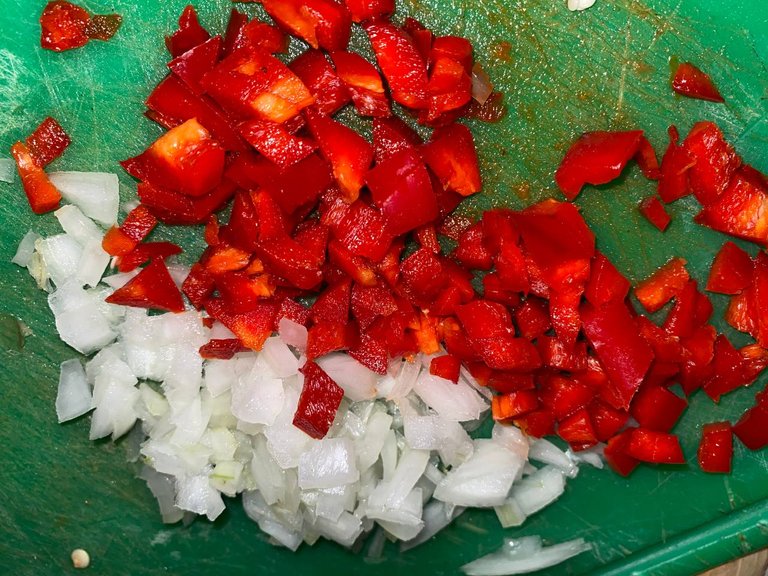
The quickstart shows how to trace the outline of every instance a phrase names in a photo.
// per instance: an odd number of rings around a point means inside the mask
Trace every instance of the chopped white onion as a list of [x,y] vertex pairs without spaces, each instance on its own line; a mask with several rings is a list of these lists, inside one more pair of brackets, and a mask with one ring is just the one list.
[[328,375],[335,382],[344,390],[345,396],[355,402],[371,399],[376,396],[376,383],[378,375],[347,354],[343,353],[331,353],[318,358],[316,362]]
[[301,351],[306,350],[308,332],[306,327],[287,318],[283,318],[279,320],[278,330],[279,336],[287,345],[292,346]]
[[104,272],[110,261],[110,256],[104,250],[100,239],[93,238],[89,240],[84,244],[75,278],[80,282],[89,286],[94,287],[98,285]]
[[426,371],[422,371],[416,381],[413,388],[416,393],[429,407],[433,409],[443,418],[459,422],[475,420],[488,409],[488,405],[483,398],[476,393],[470,386],[461,382],[455,383],[433,375]]
[[548,465],[516,483],[511,492],[510,496],[515,499],[523,513],[529,516],[540,510],[561,496],[565,488],[565,476],[561,470],[553,466]]
[[103,233],[93,221],[84,215],[78,207],[74,205],[65,205],[55,211],[54,214],[61,226],[64,232],[72,237],[84,247],[90,240],[102,241]]
[[571,457],[569,457],[567,453],[559,448],[547,439],[542,438],[540,439],[535,439],[531,444],[528,456],[532,460],[545,464],[550,464],[558,468],[567,476],[571,478],[575,477],[578,472],[578,468]]
[[500,549],[463,566],[462,570],[469,576],[500,576],[529,573],[556,565],[570,558],[589,550],[591,546],[582,539],[577,539],[544,548],[539,537],[527,537],[515,540],[508,538]]
[[479,63],[475,62],[472,68],[472,98],[480,104],[484,104],[493,92],[493,86],[488,75]]
[[16,165],[13,159],[5,158],[0,158],[0,182],[12,183],[15,181],[16,169]]
[[40,254],[49,276],[57,287],[76,275],[82,254],[82,247],[73,236],[66,234],[60,234],[54,236],[38,239],[35,244],[35,250]]
[[49,174],[50,180],[61,193],[64,199],[79,207],[85,215],[105,226],[116,225],[119,200],[119,184],[117,175],[113,174],[92,172],[53,172]]
[[31,230],[29,230],[22,239],[11,262],[22,267],[28,267],[33,254],[35,251],[35,244],[37,240],[41,238],[38,234]]
[[72,359],[63,362],[60,367],[60,373],[58,391],[56,401],[56,412],[60,423],[74,419],[86,413],[92,409],[91,402],[91,390],[87,380],[85,371],[79,360]]
[[348,438],[327,438],[314,443],[309,450],[300,455],[298,466],[298,475],[299,487],[303,489],[322,488],[330,488],[358,481],[359,473],[355,465],[354,445]]

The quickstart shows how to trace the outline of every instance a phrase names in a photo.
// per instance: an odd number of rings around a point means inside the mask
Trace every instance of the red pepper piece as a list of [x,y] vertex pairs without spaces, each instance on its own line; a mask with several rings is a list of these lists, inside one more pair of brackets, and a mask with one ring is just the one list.
[[679,134],[676,126],[670,126],[668,130],[670,138],[670,142],[662,160],[658,188],[658,194],[665,203],[669,203],[687,195],[691,192],[688,182],[688,172],[696,162],[684,147],[679,144]]
[[744,370],[745,378],[749,381],[754,381],[768,366],[768,351],[757,344],[750,344],[740,349],[740,353],[744,361]]
[[87,30],[91,15],[84,8],[62,0],[55,0],[46,5],[40,17],[41,31],[41,48],[59,52],[84,46],[89,40]]
[[204,240],[208,246],[217,246],[220,242],[220,225],[217,216],[214,214],[209,217],[204,229]]
[[154,186],[167,188],[195,198],[206,194],[221,182],[224,167],[225,153],[222,147],[213,139],[208,131],[194,118],[172,129],[157,140],[142,155],[120,162],[124,169],[135,178],[148,182]]
[[632,402],[630,413],[641,426],[648,429],[663,432],[669,432],[673,427],[687,407],[688,403],[685,399],[679,397],[664,387],[644,385],[639,389]]
[[393,13],[395,9],[395,4],[394,0],[343,0],[351,15],[353,22],[358,23],[377,19],[383,17],[387,17]]
[[151,118],[156,121],[163,119],[161,123],[166,129],[170,129],[190,119],[194,118],[209,131],[218,142],[228,150],[239,151],[245,151],[247,147],[230,123],[228,118],[216,104],[206,96],[195,95],[182,81],[172,74],[163,79],[149,96],[146,103],[152,114]]
[[468,196],[479,192],[482,187],[477,154],[471,133],[467,127],[461,124],[452,124],[435,130],[429,142],[423,148],[424,159],[438,177],[444,189],[453,191],[463,196]]
[[387,374],[389,358],[387,350],[374,339],[364,333],[360,338],[360,341],[357,346],[349,350],[348,354],[362,364],[377,374],[383,375]]
[[460,375],[461,361],[457,356],[447,354],[445,355],[436,357],[431,360],[430,365],[430,374],[435,375],[453,382],[457,384]]
[[180,254],[182,250],[179,246],[170,242],[152,242],[148,243],[140,243],[131,251],[124,255],[119,257],[117,267],[120,272],[129,272],[141,265],[152,259],[165,259],[174,255]]
[[560,292],[553,292],[550,297],[549,308],[551,321],[557,336],[562,342],[564,346],[568,347],[572,346],[578,336],[582,325],[579,311],[579,307],[581,299],[581,288],[578,289]]
[[646,137],[642,137],[639,149],[635,159],[644,176],[650,180],[659,180],[661,176],[660,166],[653,147]]
[[595,397],[597,391],[588,384],[569,377],[552,374],[540,379],[539,396],[543,405],[551,412],[556,420],[560,421],[576,411],[589,405]]
[[590,418],[596,439],[600,442],[606,442],[615,435],[625,426],[629,419],[629,415],[625,412],[613,408],[598,399],[587,407]]
[[[459,110],[466,106],[471,101],[472,87],[472,80],[465,66],[455,58],[436,55],[434,48],[430,59],[431,65],[427,89],[429,97],[429,103],[426,112],[419,115],[419,122],[428,125],[435,123],[444,115],[451,117],[450,113],[459,114]],[[438,38],[435,43],[442,39]]]
[[533,297],[529,297],[515,312],[515,322],[520,333],[520,335],[530,340],[532,340],[546,333],[551,327],[550,317],[546,301]]
[[347,279],[328,287],[321,293],[313,304],[310,309],[310,317],[316,322],[325,322],[341,324],[346,324],[349,320],[351,292],[351,281]]
[[311,139],[291,135],[282,125],[263,120],[250,120],[240,126],[240,131],[246,141],[267,158],[282,168],[286,168],[295,164],[310,155],[318,147]]
[[405,149],[410,149],[415,148],[421,145],[422,141],[419,135],[399,118],[395,116],[385,118],[374,118],[373,123],[373,143],[375,154],[376,163],[379,164]]
[[378,209],[359,200],[348,206],[343,200],[337,199],[339,219],[337,223],[329,225],[335,238],[348,250],[356,256],[367,258],[374,262],[380,261],[388,251],[393,239],[385,218]]
[[242,313],[235,313],[230,310],[228,304],[221,299],[210,298],[205,305],[206,312],[212,317],[219,321],[237,336],[244,346],[253,350],[259,351],[268,337],[272,334],[275,324],[278,306],[274,301],[262,301],[252,310]]
[[712,376],[714,369],[712,362],[714,354],[714,345],[716,338],[716,330],[709,324],[695,329],[690,336],[681,340],[683,348],[683,361],[679,381],[686,396],[690,395]]
[[747,369],[746,362],[741,353],[735,349],[725,335],[720,334],[715,341],[713,355],[713,375],[703,383],[703,388],[706,394],[715,402],[719,402],[721,396],[752,382],[751,375]]
[[326,436],[334,420],[344,395],[343,391],[315,362],[308,362],[300,369],[304,376],[304,382],[293,422],[294,426],[300,429],[313,438],[320,439]]
[[569,443],[575,451],[586,449],[597,444],[598,440],[589,413],[586,409],[581,408],[558,423],[557,434],[564,440]]
[[140,200],[152,213],[159,220],[167,224],[182,225],[200,224],[206,221],[212,213],[222,208],[230,199],[234,195],[236,188],[235,184],[225,178],[210,193],[194,198],[165,189],[154,187],[146,183],[140,183],[136,189]]
[[314,49],[323,48],[329,51],[346,49],[349,40],[351,29],[351,16],[345,5],[333,0],[259,0],[267,12],[280,26],[309,43]]
[[184,312],[184,305],[182,297],[162,259],[154,259],[141,272],[122,287],[116,290],[104,300],[109,303],[119,305],[162,310],[173,312]]
[[246,45],[247,41],[245,36],[244,29],[248,21],[248,15],[232,7],[225,32],[222,47],[222,55],[227,56],[237,49]]
[[755,306],[751,288],[749,288],[740,294],[733,296],[730,301],[724,317],[727,323],[734,328],[739,331],[751,334],[755,333]]
[[712,292],[734,295],[739,293],[751,284],[753,269],[753,262],[748,254],[732,242],[728,241],[723,245],[713,261],[705,290]]
[[374,286],[377,282],[376,272],[368,260],[354,254],[348,250],[338,240],[330,240],[328,246],[328,253],[329,261],[356,282],[364,286]]
[[470,340],[489,339],[500,337],[514,333],[511,317],[508,311],[503,305],[485,300],[478,299],[458,307],[457,316]]
[[442,248],[437,237],[437,233],[434,226],[429,224],[417,228],[414,235],[417,242],[421,247],[430,250],[433,254],[438,254],[441,252]]
[[259,234],[259,219],[251,195],[241,191],[236,193],[234,199],[228,223],[221,229],[220,234],[221,239],[231,245],[248,252],[254,252],[258,246]]
[[246,269],[250,262],[251,254],[245,251],[235,247],[221,243],[215,247],[210,247],[205,250],[199,261],[204,265],[207,271],[214,275]]
[[684,142],[683,146],[695,163],[688,172],[689,183],[694,194],[700,203],[706,207],[715,201],[725,190],[735,172],[741,164],[741,159],[735,152],[732,146],[726,142],[720,129],[713,122],[698,122],[691,130]]
[[669,312],[663,326],[668,333],[683,338],[690,336],[691,334],[699,324],[696,319],[696,309],[698,297],[697,283],[693,280],[689,280],[683,286],[682,290],[675,296],[676,300],[674,305]]
[[216,279],[216,284],[221,298],[225,303],[230,312],[238,314],[252,311],[258,308],[263,300],[274,295],[275,287],[269,275],[265,274],[250,275],[244,272],[229,272],[219,275]]
[[208,40],[210,37],[209,33],[200,25],[197,14],[193,6],[189,5],[184,8],[178,22],[179,28],[172,35],[165,38],[166,47],[174,58],[179,56],[198,45]]
[[199,353],[202,358],[207,359],[223,359],[225,360],[233,358],[235,354],[250,350],[237,339],[213,339],[199,348]]
[[457,246],[451,254],[460,264],[466,268],[476,270],[490,270],[493,265],[492,254],[485,247],[483,241],[483,224],[479,222],[470,227],[462,233],[458,240]]
[[575,342],[577,343],[565,342],[558,338],[544,335],[540,335],[537,340],[536,346],[544,366],[561,370],[576,371],[582,370],[586,368],[586,348],[584,342]]
[[685,464],[685,458],[679,443],[678,436],[642,428],[632,430],[627,448],[627,454],[632,457],[643,462],[655,463],[678,464]]
[[704,100],[723,104],[724,100],[719,92],[710,77],[690,62],[685,62],[678,65],[674,73],[671,83],[673,90],[679,94],[692,98]]
[[598,308],[588,303],[584,304],[581,309],[581,316],[585,333],[610,381],[613,396],[611,404],[615,407],[627,409],[648,370],[653,359],[653,353],[650,347],[641,336],[628,309],[623,302],[613,302]]
[[41,214],[48,212],[57,208],[61,199],[61,194],[50,181],[47,175],[24,143],[18,142],[11,147],[11,153],[15,160],[22,184],[30,206],[34,213]]
[[668,332],[655,324],[644,316],[638,316],[636,320],[641,336],[648,342],[652,349],[657,362],[668,363],[675,363],[679,362],[681,358],[682,350],[679,337]]
[[340,187],[346,201],[350,203],[357,199],[359,192],[365,181],[365,175],[373,159],[373,149],[367,141],[353,130],[329,118],[311,110],[306,110],[306,117],[310,130],[317,141],[324,156],[331,164],[334,176]]
[[213,69],[219,58],[222,48],[222,40],[220,36],[216,36],[192,48],[169,62],[168,67],[177,77],[185,83],[194,94],[199,95],[203,94],[204,90],[200,83],[204,75]]
[[768,420],[768,403],[764,402],[760,402],[745,412],[733,427],[733,432],[741,441],[745,446],[751,450],[758,450],[768,445],[768,426],[765,425]]
[[385,219],[387,229],[394,235],[403,234],[433,221],[438,215],[437,202],[426,167],[414,149],[406,149],[384,161],[368,172],[366,182],[371,193],[374,204],[378,206]]
[[25,142],[37,165],[42,169],[61,155],[71,142],[69,137],[59,123],[53,117],[47,117],[25,141]]
[[313,107],[323,114],[330,116],[350,101],[351,97],[346,87],[322,52],[314,50],[307,50],[292,61],[288,67],[297,75],[310,91],[314,99]]
[[182,291],[197,310],[202,309],[206,302],[212,295],[215,289],[215,278],[206,270],[205,266],[199,263],[195,263],[184,281],[182,285]]
[[628,428],[628,429],[609,440],[607,445],[604,450],[604,455],[607,462],[613,470],[622,476],[627,477],[639,464],[639,460],[629,455],[628,450],[633,431],[637,428]]
[[157,224],[157,220],[144,205],[140,204],[128,214],[122,224],[118,227],[112,227],[105,235],[102,242],[102,246],[107,253],[113,256],[123,256],[135,248],[154,228]]
[[227,56],[237,49],[246,46],[271,53],[286,52],[288,47],[288,38],[282,31],[255,18],[249,22],[247,15],[236,10],[232,9],[225,34],[223,48],[223,54]]
[[709,473],[730,473],[733,454],[733,431],[729,422],[716,422],[707,424],[702,427],[702,438],[698,450],[698,461],[702,470]]
[[298,227],[294,236],[294,240],[308,249],[316,257],[317,261],[326,261],[327,248],[330,234],[329,229],[317,220],[307,220]]
[[663,232],[667,229],[671,221],[671,218],[657,196],[650,196],[641,201],[639,208],[642,215],[654,226],[659,230]]
[[353,53],[340,51],[330,54],[339,77],[346,85],[350,93],[357,112],[362,116],[387,117],[391,115],[390,106],[381,77],[377,69],[360,55]]
[[595,306],[599,306],[609,302],[620,301],[624,301],[630,289],[630,283],[601,252],[596,252],[591,264],[591,274],[584,293],[587,300]]
[[572,144],[555,173],[555,181],[568,200],[574,200],[579,194],[585,184],[598,185],[610,182],[618,177],[624,169],[629,160],[636,156],[640,148],[644,132],[637,130],[624,132],[589,132],[584,134]]
[[313,326],[309,328],[306,354],[309,361],[334,351],[347,350],[356,347],[359,339],[355,325],[344,322],[316,322]]
[[300,303],[290,298],[284,298],[281,302],[276,318],[277,324],[279,324],[279,321],[284,318],[288,319],[298,324],[306,326],[309,320],[309,309]]
[[524,372],[541,368],[541,360],[535,346],[525,338],[517,338],[510,334],[505,334],[496,338],[479,339],[471,341],[476,353],[480,355],[488,366],[496,370],[504,370]]
[[408,34],[411,38],[418,51],[422,56],[425,62],[428,62],[432,47],[434,37],[432,32],[417,20],[411,17],[406,17],[402,27],[403,31]]
[[372,286],[368,287],[354,284],[352,288],[351,297],[351,306],[352,314],[360,326],[361,330],[366,330],[373,322],[377,318],[381,316],[389,316],[398,310],[397,303],[389,290],[382,286]]
[[301,289],[311,289],[317,286],[322,279],[321,262],[317,262],[317,257],[306,248],[287,236],[279,237],[270,238],[260,242],[257,248],[257,254],[264,263],[266,269],[289,282],[294,286]]
[[673,298],[679,295],[687,285],[690,278],[686,266],[686,260],[675,256],[650,276],[638,284],[635,289],[635,295],[646,310],[651,313],[659,310]]
[[745,176],[742,170],[738,170],[734,174],[724,193],[708,205],[695,217],[695,222],[721,232],[766,246],[768,246],[768,188],[756,185],[755,181]]
[[538,438],[554,434],[555,430],[555,420],[551,413],[545,409],[538,409],[530,412],[513,420],[514,424],[528,435]]
[[422,248],[414,252],[403,261],[400,268],[400,280],[405,291],[414,299],[425,302],[433,300],[437,294],[446,284],[446,271],[441,260],[430,251]]
[[535,392],[528,390],[522,390],[493,396],[491,406],[493,419],[499,422],[508,421],[519,417],[529,413],[538,408],[539,402]]
[[[473,375],[480,383],[489,387],[502,394],[523,390],[534,390],[536,387],[534,375],[529,373],[528,374],[512,372],[491,370],[482,363],[475,363]],[[474,374],[478,371],[478,366],[487,371],[487,375],[484,373],[480,375],[485,379],[484,384],[481,378]]]
[[768,348],[768,254],[762,252],[757,255],[755,263],[753,282],[751,288],[753,299],[755,306],[754,310],[756,314],[755,321],[755,334],[753,334],[758,344],[764,348]]
[[384,21],[376,21],[365,24],[364,28],[370,40],[379,66],[389,86],[393,100],[409,108],[420,109],[426,108],[428,104],[427,89],[428,80],[426,63],[410,36],[405,32],[391,23]]

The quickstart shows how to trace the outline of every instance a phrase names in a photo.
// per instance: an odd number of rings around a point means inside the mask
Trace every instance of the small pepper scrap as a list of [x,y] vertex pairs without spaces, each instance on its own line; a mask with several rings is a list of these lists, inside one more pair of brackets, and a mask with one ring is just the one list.
[[59,52],[82,47],[91,39],[108,40],[116,33],[122,22],[121,16],[116,14],[102,15],[91,15],[86,9],[65,0],[53,0],[46,5],[40,17],[41,31],[41,47],[48,50]]

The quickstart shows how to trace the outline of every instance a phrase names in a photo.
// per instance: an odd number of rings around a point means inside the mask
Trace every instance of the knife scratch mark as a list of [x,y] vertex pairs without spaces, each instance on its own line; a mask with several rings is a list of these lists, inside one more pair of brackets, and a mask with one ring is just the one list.
[[625,44],[622,59],[622,66],[620,75],[619,86],[616,108],[615,119],[619,116],[623,107],[627,73],[629,61],[629,52],[631,41],[631,20],[628,19],[625,36]]

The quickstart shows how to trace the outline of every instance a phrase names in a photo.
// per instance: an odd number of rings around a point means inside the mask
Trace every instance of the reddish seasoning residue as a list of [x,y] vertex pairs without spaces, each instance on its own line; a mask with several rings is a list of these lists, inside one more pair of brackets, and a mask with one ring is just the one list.
[[491,56],[495,59],[504,62],[509,62],[511,59],[511,54],[512,46],[510,42],[506,41],[500,41],[491,46]]
[[486,101],[485,103],[481,105],[474,101],[470,103],[467,112],[467,117],[475,118],[484,122],[492,123],[496,123],[503,119],[507,113],[507,105],[503,102],[504,94],[500,92],[493,92]]

